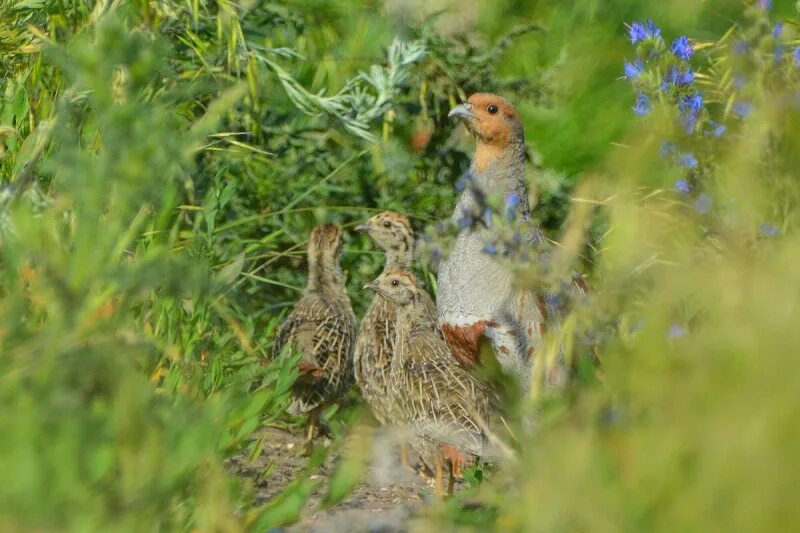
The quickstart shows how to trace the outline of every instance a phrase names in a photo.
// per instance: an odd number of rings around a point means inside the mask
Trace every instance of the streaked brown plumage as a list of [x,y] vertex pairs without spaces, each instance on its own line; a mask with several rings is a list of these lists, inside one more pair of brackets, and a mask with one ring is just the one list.
[[[397,314],[395,305],[385,298],[375,295],[361,322],[355,346],[353,358],[355,380],[361,391],[364,398],[381,424],[385,424],[394,419],[390,377],[392,355],[394,354],[396,333],[395,324]],[[355,228],[369,235],[377,247],[385,251],[386,259],[383,272],[395,269],[408,269],[412,263],[414,236],[407,217],[394,212],[387,211],[372,217],[366,222]],[[436,312],[436,305],[424,290],[420,294],[429,312],[430,319],[435,322]]]
[[[446,462],[450,469],[450,485],[448,491],[452,491],[452,483],[461,466],[472,462],[486,450],[487,438],[485,433],[489,417],[489,396],[486,388],[454,359],[430,315],[415,277],[412,273],[402,270],[388,270],[367,286],[398,306],[396,347],[391,367],[391,376],[396,396],[398,422],[407,426],[421,442],[419,447],[436,450],[437,490],[441,491],[441,469]],[[434,443],[432,449],[427,443]]]
[[302,354],[298,367],[300,376],[292,389],[292,402],[288,410],[292,414],[310,414],[309,443],[312,437],[319,410],[336,398],[350,385],[352,378],[352,352],[356,331],[356,320],[344,284],[344,277],[339,264],[342,250],[341,231],[338,227],[328,224],[313,228],[308,245],[308,282],[303,296],[281,326],[274,347],[274,354],[279,355],[286,345],[293,344]]

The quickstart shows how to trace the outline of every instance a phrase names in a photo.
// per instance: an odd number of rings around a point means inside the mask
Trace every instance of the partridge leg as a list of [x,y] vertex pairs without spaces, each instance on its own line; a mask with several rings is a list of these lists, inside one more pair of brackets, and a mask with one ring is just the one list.
[[302,456],[306,457],[311,455],[313,448],[313,440],[315,431],[318,424],[319,414],[319,410],[315,408],[308,414],[308,426],[306,439],[302,451]]
[[452,496],[454,489],[455,479],[454,470],[454,466],[452,462],[449,462],[448,477],[448,483],[447,494]]
[[436,460],[435,479],[434,481],[435,485],[435,493],[439,496],[443,496],[447,494],[444,490],[443,481],[444,461],[443,457],[439,455]]
[[406,468],[413,470],[415,469],[409,464],[408,457],[408,449],[406,443],[400,443],[400,455],[401,465]]

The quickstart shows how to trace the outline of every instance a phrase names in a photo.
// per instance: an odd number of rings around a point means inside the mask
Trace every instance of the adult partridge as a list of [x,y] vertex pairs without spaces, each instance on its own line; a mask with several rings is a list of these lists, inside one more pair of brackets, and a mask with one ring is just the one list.
[[412,273],[404,270],[389,270],[364,287],[375,291],[397,306],[397,336],[391,366],[391,378],[395,395],[397,421],[412,431],[418,451],[435,454],[436,489],[439,494],[444,492],[442,473],[445,466],[449,468],[448,493],[452,493],[454,481],[463,466],[471,464],[487,450],[487,426],[489,418],[489,397],[486,387],[456,361],[437,329],[436,322],[431,317],[425,294]]
[[[484,251],[489,239],[488,229],[484,226],[473,226],[461,230],[451,252],[439,267],[437,301],[438,315],[444,336],[456,357],[466,365],[474,364],[478,361],[480,340],[484,337],[490,341],[498,361],[505,372],[517,377],[522,391],[529,391],[533,359],[542,344],[544,309],[535,291],[516,289],[512,272]],[[465,103],[453,108],[448,115],[460,118],[476,140],[476,149],[468,174],[472,184],[461,193],[452,216],[454,222],[480,213],[480,195],[501,195],[515,198],[517,220],[524,223],[532,220],[524,178],[526,155],[523,126],[518,112],[508,100],[492,94],[473,94]],[[543,242],[543,236],[536,229],[524,237],[533,244]]]
[[356,332],[356,321],[346,289],[340,263],[342,249],[341,230],[333,225],[327,224],[313,228],[307,247],[308,271],[308,282],[303,296],[280,327],[274,347],[274,355],[279,355],[287,345],[291,344],[302,353],[298,363],[299,377],[292,389],[292,401],[287,411],[294,415],[309,414],[308,435],[304,452],[309,453],[320,411],[332,401],[338,398],[352,382],[352,353]]

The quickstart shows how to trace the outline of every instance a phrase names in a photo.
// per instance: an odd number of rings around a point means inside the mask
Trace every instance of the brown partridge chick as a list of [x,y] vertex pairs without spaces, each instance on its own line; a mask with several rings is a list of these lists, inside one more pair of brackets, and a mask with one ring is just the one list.
[[490,408],[487,389],[455,360],[430,316],[424,293],[413,274],[404,270],[389,270],[366,286],[398,306],[395,348],[391,366],[391,378],[395,395],[397,422],[406,425],[420,441],[420,447],[435,450],[436,480],[436,492],[443,493],[442,476],[444,465],[449,466],[449,481],[447,492],[452,493],[454,481],[462,466],[470,464],[486,451],[487,441],[486,431]]
[[[364,398],[381,424],[387,424],[396,417],[390,378],[391,362],[395,347],[396,329],[395,325],[397,312],[394,304],[388,300],[376,295],[373,299],[361,322],[355,345],[353,360],[355,380]],[[384,272],[394,269],[408,269],[412,264],[414,241],[414,236],[407,217],[394,212],[387,211],[372,217],[354,229],[368,234],[378,248],[385,252]],[[430,319],[435,322],[436,312],[436,305],[424,290],[421,294]],[[404,466],[408,466],[405,447],[401,445],[401,458]]]
[[300,375],[292,389],[292,402],[288,410],[291,415],[309,414],[309,428],[305,451],[308,454],[320,411],[331,402],[337,399],[351,383],[352,369],[352,353],[356,332],[356,320],[345,287],[340,262],[342,249],[341,230],[334,225],[326,224],[312,229],[307,249],[308,265],[308,282],[304,294],[279,329],[273,352],[278,356],[286,346],[292,343],[302,354],[298,366]]

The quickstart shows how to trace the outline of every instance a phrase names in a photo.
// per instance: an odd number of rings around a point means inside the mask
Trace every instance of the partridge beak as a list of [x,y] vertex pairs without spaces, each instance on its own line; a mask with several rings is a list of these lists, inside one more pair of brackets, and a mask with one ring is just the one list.
[[467,120],[471,120],[477,116],[471,111],[473,105],[468,103],[463,103],[452,108],[448,114],[448,117],[456,117],[461,118]]
[[367,290],[378,291],[378,287],[377,283],[373,281],[373,282],[365,284],[363,287],[364,290]]
[[353,229],[356,231],[362,233],[368,233],[369,231],[369,225],[367,224],[359,224]]

